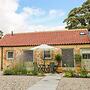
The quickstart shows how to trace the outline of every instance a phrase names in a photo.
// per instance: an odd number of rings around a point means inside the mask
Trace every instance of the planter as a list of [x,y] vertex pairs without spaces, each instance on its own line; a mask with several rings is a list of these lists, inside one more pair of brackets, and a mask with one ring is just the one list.
[[81,67],[81,62],[76,62],[76,67]]
[[60,54],[57,54],[55,57],[55,59],[57,62],[56,72],[59,73],[61,73],[62,72],[61,61],[62,58]]
[[78,73],[80,72],[81,67],[81,63],[79,62],[76,63],[75,71]]
[[75,67],[75,69],[76,73],[80,73],[81,67]]
[[63,71],[62,67],[61,66],[57,66],[56,71],[58,73],[62,73]]

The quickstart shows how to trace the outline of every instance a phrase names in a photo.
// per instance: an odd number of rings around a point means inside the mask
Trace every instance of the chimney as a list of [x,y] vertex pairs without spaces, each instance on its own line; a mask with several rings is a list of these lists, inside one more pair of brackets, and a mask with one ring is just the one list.
[[11,33],[12,37],[14,35],[12,30]]
[[2,38],[3,34],[3,33],[0,29],[0,40]]

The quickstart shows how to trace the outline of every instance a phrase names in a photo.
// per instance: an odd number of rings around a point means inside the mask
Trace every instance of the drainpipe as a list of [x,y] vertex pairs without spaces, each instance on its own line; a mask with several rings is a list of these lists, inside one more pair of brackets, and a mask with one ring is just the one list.
[[1,47],[1,70],[3,70],[3,47]]

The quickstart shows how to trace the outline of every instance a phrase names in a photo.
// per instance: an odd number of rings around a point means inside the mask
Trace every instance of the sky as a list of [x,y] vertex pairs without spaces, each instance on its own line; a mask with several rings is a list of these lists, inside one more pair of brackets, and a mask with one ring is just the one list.
[[46,31],[60,30],[64,30],[66,25],[63,21],[67,16],[70,10],[81,5],[85,0],[0,0],[0,30],[2,30],[6,35],[6,33],[10,33],[12,31],[15,33],[27,32],[31,32]]

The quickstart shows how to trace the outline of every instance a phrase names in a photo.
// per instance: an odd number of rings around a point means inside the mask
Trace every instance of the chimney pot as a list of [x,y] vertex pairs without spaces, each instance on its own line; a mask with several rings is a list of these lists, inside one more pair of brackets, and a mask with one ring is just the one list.
[[11,31],[11,35],[13,36],[13,31]]
[[3,33],[0,29],[0,40],[2,38],[3,34]]

